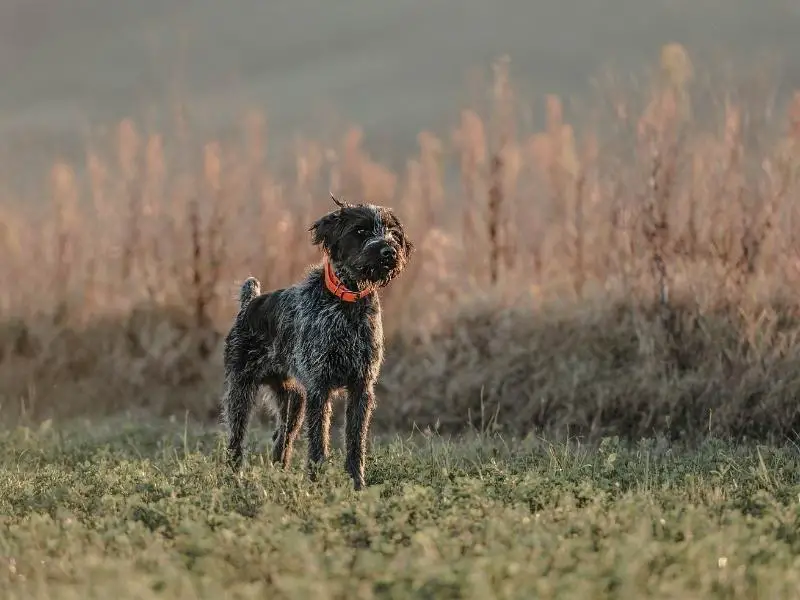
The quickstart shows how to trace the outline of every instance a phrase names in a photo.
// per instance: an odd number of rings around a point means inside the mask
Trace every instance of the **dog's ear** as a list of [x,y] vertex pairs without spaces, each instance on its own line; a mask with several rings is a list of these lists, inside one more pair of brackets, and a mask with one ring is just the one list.
[[343,218],[343,210],[352,206],[349,203],[338,198],[330,191],[330,197],[338,209],[327,214],[315,222],[309,229],[312,234],[312,243],[315,245],[322,245],[323,249],[330,254],[336,241],[340,237],[341,231],[340,231]]
[[415,244],[410,240],[407,236],[403,235],[403,242],[405,253],[407,258],[411,256],[414,252],[416,248]]
[[332,246],[338,235],[338,231],[341,220],[341,215],[340,211],[334,211],[322,217],[313,224],[309,229],[312,235],[312,243],[315,245],[321,245],[328,252],[332,251]]
[[395,226],[399,233],[399,241],[403,248],[404,253],[406,257],[410,257],[416,249],[415,245],[409,238],[400,222],[394,214],[390,212],[390,222]]

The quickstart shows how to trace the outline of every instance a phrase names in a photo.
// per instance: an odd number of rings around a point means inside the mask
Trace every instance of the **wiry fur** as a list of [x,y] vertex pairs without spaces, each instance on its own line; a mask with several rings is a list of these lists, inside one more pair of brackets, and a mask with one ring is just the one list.
[[[375,292],[351,304],[336,297],[325,287],[323,265],[317,265],[309,270],[304,279],[291,287],[261,294],[258,281],[251,277],[243,284],[240,293],[240,310],[227,337],[224,351],[225,381],[223,412],[228,431],[228,449],[230,464],[236,469],[241,465],[248,424],[260,387],[267,386],[278,425],[273,440],[272,460],[286,467],[290,462],[294,443],[305,421],[308,434],[308,467],[313,478],[315,466],[328,458],[332,410],[331,393],[345,389],[348,396],[346,412],[346,469],[353,479],[356,490],[363,487],[367,437],[375,403],[374,388],[383,359],[383,336],[380,302]],[[371,205],[350,205],[334,200],[339,208],[316,221],[310,229],[313,243],[320,246],[344,285],[354,291],[385,286],[401,272],[414,248],[390,209]]]
[[240,299],[239,297],[240,310],[246,307],[252,299],[260,295],[260,282],[254,277],[249,277],[242,285],[240,289]]

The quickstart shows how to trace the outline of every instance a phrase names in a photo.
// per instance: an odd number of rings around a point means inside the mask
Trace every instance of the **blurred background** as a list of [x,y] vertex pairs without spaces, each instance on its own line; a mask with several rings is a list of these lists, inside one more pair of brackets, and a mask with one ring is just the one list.
[[511,58],[513,78],[532,102],[534,94],[552,93],[578,100],[592,92],[592,79],[608,68],[632,77],[656,61],[662,44],[683,43],[697,63],[736,70],[748,65],[781,70],[771,83],[790,90],[800,79],[800,63],[790,60],[800,52],[800,2],[796,0],[501,0],[409,0],[383,4],[369,0],[265,2],[258,0],[136,0],[0,0],[0,136],[6,169],[16,173],[59,155],[82,158],[87,134],[129,116],[157,128],[170,120],[178,103],[186,109],[194,131],[222,135],[231,130],[245,109],[256,108],[267,114],[272,145],[278,147],[299,133],[320,138],[338,133],[343,124],[356,123],[365,131],[365,144],[395,168],[416,148],[416,136],[422,129],[445,133],[457,120],[459,109],[476,101],[491,63],[505,54]]

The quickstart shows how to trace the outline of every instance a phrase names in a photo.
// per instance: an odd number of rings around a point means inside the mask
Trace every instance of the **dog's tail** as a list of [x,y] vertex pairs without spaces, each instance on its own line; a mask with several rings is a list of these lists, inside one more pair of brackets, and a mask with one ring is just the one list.
[[240,310],[242,310],[255,298],[260,295],[260,282],[254,277],[250,277],[241,285],[239,297]]

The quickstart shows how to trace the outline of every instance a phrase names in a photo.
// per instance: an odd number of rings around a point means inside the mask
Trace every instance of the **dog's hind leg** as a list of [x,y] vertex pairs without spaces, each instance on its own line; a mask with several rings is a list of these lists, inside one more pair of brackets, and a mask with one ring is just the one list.
[[253,381],[241,381],[230,378],[226,382],[223,403],[223,413],[228,432],[228,439],[227,448],[229,465],[236,470],[241,467],[244,453],[244,445],[251,414],[255,403],[258,387]]
[[272,459],[273,463],[281,463],[284,468],[288,468],[291,461],[294,443],[298,436],[303,423],[306,407],[306,400],[303,391],[286,379],[275,379],[267,382],[274,395],[279,416],[277,429],[273,435],[273,448]]

